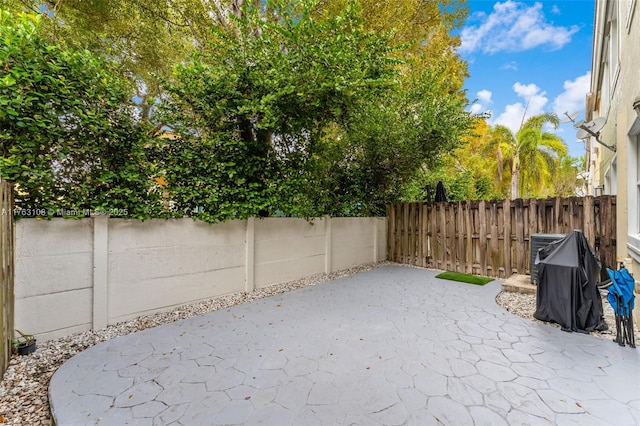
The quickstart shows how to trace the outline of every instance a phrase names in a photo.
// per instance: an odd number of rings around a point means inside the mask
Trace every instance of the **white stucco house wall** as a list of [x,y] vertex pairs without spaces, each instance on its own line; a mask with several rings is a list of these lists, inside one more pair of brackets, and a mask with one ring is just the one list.
[[[636,293],[640,290],[640,197],[640,9],[639,0],[596,0],[592,52],[591,88],[586,103],[586,119],[591,120],[601,116],[607,120],[600,133],[600,140],[615,147],[615,152],[598,143],[593,137],[588,141],[589,155],[588,161],[591,183],[589,190],[592,195],[611,194],[617,195],[617,227],[616,244],[618,261],[625,263],[636,279]],[[636,308],[636,324],[639,315]]]

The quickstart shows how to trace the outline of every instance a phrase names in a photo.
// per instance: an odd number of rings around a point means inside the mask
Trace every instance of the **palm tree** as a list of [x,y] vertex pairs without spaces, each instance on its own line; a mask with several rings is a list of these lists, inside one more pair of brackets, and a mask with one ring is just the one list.
[[557,168],[559,158],[567,155],[568,150],[561,138],[550,132],[543,131],[544,125],[548,123],[556,129],[559,124],[559,119],[554,113],[546,113],[530,117],[524,122],[514,135],[506,126],[498,125],[493,129],[489,146],[497,149],[498,169],[498,179],[502,180],[504,166],[508,166],[511,172],[511,198],[515,199],[521,196],[532,196],[550,195],[548,184],[552,180]]

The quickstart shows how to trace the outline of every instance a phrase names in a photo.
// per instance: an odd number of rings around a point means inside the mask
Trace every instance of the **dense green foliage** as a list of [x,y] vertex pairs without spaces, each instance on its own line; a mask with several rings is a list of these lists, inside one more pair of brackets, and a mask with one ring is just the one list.
[[[310,8],[283,15],[278,20],[266,21],[250,9],[235,21],[238,33],[231,35],[220,30],[206,51],[187,64],[176,68],[175,83],[165,87],[170,96],[163,118],[172,125],[180,137],[171,143],[176,150],[199,151],[204,146],[212,147],[207,156],[208,167],[221,173],[226,179],[216,178],[207,183],[200,181],[201,195],[182,207],[201,211],[203,216],[216,218],[216,202],[230,203],[237,198],[235,191],[250,191],[251,198],[242,199],[236,207],[237,217],[260,212],[267,214],[283,213],[308,217],[322,214],[343,215],[383,214],[385,204],[396,199],[404,181],[424,165],[455,145],[469,122],[468,114],[463,111],[464,99],[459,92],[450,93],[440,70],[424,70],[404,76],[400,71],[397,49],[390,49],[388,35],[367,31],[358,17],[357,7],[347,7],[336,16],[313,18],[309,16]],[[168,164],[160,168],[167,171],[168,189],[172,199],[181,190],[180,183],[193,180],[192,170]]]
[[[2,13],[0,64],[1,176],[17,184],[16,206],[40,211],[94,209],[141,218],[190,216],[211,222],[261,215],[293,215],[298,217],[383,214],[386,203],[401,199],[408,182],[422,170],[436,166],[446,152],[456,147],[470,122],[464,95],[450,77],[454,66],[456,79],[465,73],[460,61],[446,47],[446,27],[437,27],[438,41],[422,51],[413,43],[399,43],[395,33],[366,22],[356,0],[334,13],[319,12],[318,1],[232,2],[232,11],[209,21],[182,12],[198,0],[180,0],[165,8],[136,2],[135,20],[142,26],[151,17],[157,18],[157,40],[126,40],[126,25],[90,23],[91,4],[71,1],[40,17]],[[145,58],[144,52],[173,37],[180,54]],[[100,46],[84,43],[82,36],[68,44],[65,40],[92,26],[101,32]],[[174,67],[158,66],[156,75],[149,74],[157,58],[174,59]],[[145,96],[139,109],[141,85],[162,97]],[[186,43],[185,30],[193,35],[191,44]],[[154,38],[154,30],[136,35]],[[115,8],[124,2],[108,0]],[[155,132],[164,123],[164,134]],[[189,55],[186,45],[196,49]],[[156,129],[146,122],[151,117]],[[184,25],[183,31],[171,31]]]
[[[448,201],[477,200],[493,200],[518,197],[535,198],[554,196],[573,196],[581,186],[579,171],[584,169],[583,160],[567,156],[567,147],[557,136],[542,130],[544,123],[557,123],[557,118],[549,113],[532,117],[524,122],[521,131],[514,134],[504,126],[490,127],[484,119],[476,119],[469,133],[462,138],[462,143],[452,151],[442,156],[441,161],[433,167],[420,169],[414,178],[407,180],[402,195],[402,201],[433,200],[436,185],[440,180],[445,185]],[[511,194],[515,187],[520,189],[517,193]],[[427,188],[431,187],[431,198]]]
[[143,206],[146,194],[142,146],[144,142],[144,129],[135,123],[131,102],[131,88],[129,82],[121,78],[116,66],[86,51],[74,51],[61,44],[52,44],[39,35],[40,19],[30,15],[13,15],[0,11],[0,174],[3,178],[17,183],[16,205],[24,209],[38,209],[38,215],[61,208],[72,210],[83,209],[122,209],[135,216],[144,214],[135,206]]
[[505,166],[511,171],[511,198],[544,196],[551,195],[552,185],[560,159],[568,155],[568,148],[559,136],[542,129],[546,123],[558,128],[559,120],[555,114],[545,113],[529,117],[515,134],[503,126],[497,126],[493,129],[489,146],[494,147],[498,157],[502,160],[499,169],[499,175]]

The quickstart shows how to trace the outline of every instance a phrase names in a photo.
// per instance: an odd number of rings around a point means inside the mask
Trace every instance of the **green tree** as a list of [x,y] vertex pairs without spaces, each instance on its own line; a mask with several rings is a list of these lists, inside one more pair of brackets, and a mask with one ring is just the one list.
[[[223,195],[230,186],[251,193],[255,206],[250,210],[243,201],[238,207],[241,216],[259,211],[281,212],[306,216],[324,213],[358,215],[383,213],[385,203],[398,199],[401,185],[426,163],[435,163],[442,154],[456,145],[469,122],[461,92],[452,90],[447,80],[445,63],[427,68],[404,65],[398,58],[404,54],[390,42],[391,35],[367,30],[360,18],[361,11],[355,6],[343,7],[337,15],[317,15],[313,0],[287,7],[288,2],[266,2],[263,9],[248,5],[231,19],[236,31],[214,30],[207,48],[190,62],[176,68],[176,83],[167,85],[166,115],[181,138],[173,143],[178,149],[199,150],[202,145],[212,146],[214,153],[207,159],[211,168],[234,178],[222,188],[210,182],[203,194],[220,194],[216,202],[231,203],[234,197]],[[168,189],[175,194],[185,172],[161,162],[157,170],[173,170]],[[215,214],[217,207],[201,198],[182,208],[191,209],[206,205],[202,214]],[[264,9],[277,11],[277,19],[264,19]],[[229,152],[244,153],[231,160],[225,157]]]
[[[457,55],[456,49],[460,44],[460,39],[454,33],[464,22],[468,14],[468,8],[464,0],[447,0],[433,1],[411,0],[356,0],[355,4],[362,10],[361,18],[366,29],[377,32],[391,32],[390,44],[395,47],[403,47],[402,56],[405,61],[411,61],[410,66],[415,70],[422,67],[433,69],[446,68],[445,79],[452,91],[459,91],[462,87],[464,78],[468,76],[466,62]],[[351,0],[325,0],[317,2],[318,13],[335,13],[355,1]]]
[[[487,155],[486,150],[491,138],[492,129],[484,119],[475,117],[467,133],[462,135],[459,146],[450,151],[443,153],[440,157],[440,161],[435,161],[429,166],[423,166],[413,178],[408,181],[402,192],[402,201],[433,201],[435,188],[438,182],[442,181],[446,190],[448,200],[452,201],[469,200],[484,200],[503,199],[508,192],[509,183],[497,178],[495,173],[497,162],[494,156]],[[428,197],[428,187],[432,188],[431,197]]]
[[[43,36],[49,37],[52,43],[64,43],[71,48],[90,51],[100,56],[117,60],[120,65],[119,70],[126,77],[135,79],[136,99],[139,109],[139,117],[145,121],[151,121],[151,111],[161,94],[157,75],[168,79],[175,63],[186,60],[195,49],[206,44],[210,26],[220,25],[212,8],[219,3],[200,0],[100,0],[96,1],[76,0],[6,0],[8,8],[15,11],[27,11],[32,14],[39,14],[43,22],[40,30]],[[158,131],[163,123],[156,123]]]
[[508,165],[511,175],[511,198],[528,197],[536,197],[542,195],[551,195],[548,191],[557,167],[559,158],[567,155],[567,147],[560,137],[542,129],[547,123],[556,128],[559,124],[559,119],[555,114],[546,113],[534,116],[526,120],[518,131],[514,134],[506,127],[499,125],[493,129],[490,147],[494,148],[498,159],[498,176],[502,178],[504,165]]
[[441,78],[446,69],[444,65],[440,70],[435,71],[419,68],[409,75],[400,88],[388,93],[382,103],[374,102],[359,108],[343,135],[347,150],[345,157],[354,159],[353,164],[343,166],[350,173],[357,172],[357,186],[367,196],[362,198],[367,214],[384,214],[384,205],[406,197],[404,193],[407,184],[425,169],[431,169],[441,164],[448,153],[459,145],[473,119],[464,111],[465,101],[458,92],[450,93],[448,83]]
[[[189,62],[176,68],[174,84],[167,84],[168,98],[164,115],[181,137],[173,143],[180,149],[201,150],[204,145],[214,152],[207,157],[208,166],[233,179],[225,185],[206,186],[200,198],[184,208],[205,207],[206,214],[215,216],[221,210],[215,203],[232,203],[235,196],[228,191],[229,185],[252,194],[246,196],[247,203],[239,199],[238,214],[240,218],[265,210],[307,215],[318,214],[319,204],[309,199],[311,194],[318,195],[312,170],[323,155],[325,133],[333,125],[343,126],[364,105],[389,92],[394,83],[396,61],[385,34],[375,34],[362,29],[356,9],[346,8],[338,16],[316,19],[310,16],[312,2],[306,2],[307,8],[281,9],[280,19],[263,20],[261,10],[247,6],[238,18],[232,18],[237,31],[233,33],[218,29],[214,31],[207,49]],[[169,180],[169,191],[183,181],[189,181],[190,170],[184,169]],[[170,165],[162,164],[158,168],[169,170]],[[282,4],[266,2],[266,7]],[[230,152],[238,154],[232,159],[228,158]],[[253,206],[246,205],[253,199]]]
[[131,83],[120,77],[117,63],[105,61],[86,51],[76,51],[63,45],[52,44],[41,33],[41,17],[25,14],[14,15],[0,9],[0,128],[0,176],[17,183],[16,206],[27,209],[52,210],[58,209],[119,208],[134,216],[145,209],[147,179],[145,175],[143,146],[145,129],[135,123],[131,101],[133,93]]
[[576,195],[576,190],[583,186],[579,174],[580,170],[584,170],[584,158],[567,156],[563,156],[559,159],[556,174],[553,180],[553,189],[554,195],[565,197]]

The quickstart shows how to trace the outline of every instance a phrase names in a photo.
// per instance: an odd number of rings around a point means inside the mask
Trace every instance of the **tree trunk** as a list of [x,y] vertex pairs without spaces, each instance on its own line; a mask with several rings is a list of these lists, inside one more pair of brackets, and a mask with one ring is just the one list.
[[520,163],[518,158],[516,157],[513,162],[512,170],[511,185],[511,199],[513,200],[519,198],[519,185]]

